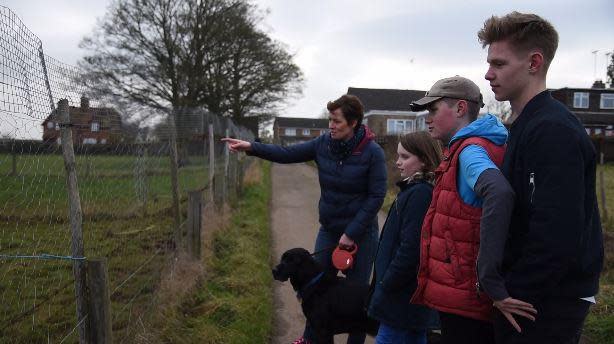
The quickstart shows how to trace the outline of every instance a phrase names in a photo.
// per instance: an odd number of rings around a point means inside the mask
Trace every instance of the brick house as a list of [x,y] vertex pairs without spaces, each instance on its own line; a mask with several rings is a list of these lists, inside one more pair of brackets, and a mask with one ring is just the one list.
[[304,118],[276,117],[273,126],[273,138],[275,143],[283,145],[288,145],[307,141],[323,134],[328,130],[328,119]]
[[605,84],[598,79],[591,88],[571,88],[567,87],[559,89],[551,90],[552,96],[567,106],[579,119],[583,124],[588,134],[593,137],[614,137],[614,88],[605,88]]
[[426,91],[414,90],[386,89],[376,89],[348,87],[347,94],[358,96],[365,108],[365,115],[363,123],[369,126],[372,131],[379,137],[398,135],[415,131],[426,130],[425,119],[427,111],[417,112],[411,111],[410,106],[411,102],[421,98],[426,94]]
[[[72,128],[73,142],[80,145],[95,144],[115,144],[123,141],[121,118],[119,113],[114,108],[105,108],[89,107],[89,98],[81,97],[81,107],[70,106],[69,110]],[[60,127],[57,118],[57,113],[55,109],[43,122],[43,142],[50,143],[61,143]]]

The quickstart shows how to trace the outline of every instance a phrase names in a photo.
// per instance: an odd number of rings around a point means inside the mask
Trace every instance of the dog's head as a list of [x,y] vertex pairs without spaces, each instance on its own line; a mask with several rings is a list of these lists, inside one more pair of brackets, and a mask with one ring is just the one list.
[[312,270],[308,268],[316,263],[310,253],[306,250],[302,248],[293,248],[283,253],[280,263],[274,268],[272,270],[274,279],[280,281],[284,282],[297,276],[302,274],[306,270]]

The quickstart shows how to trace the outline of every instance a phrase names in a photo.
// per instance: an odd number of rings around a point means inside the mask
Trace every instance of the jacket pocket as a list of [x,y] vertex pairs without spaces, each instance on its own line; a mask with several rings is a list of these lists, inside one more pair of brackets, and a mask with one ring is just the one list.
[[449,262],[456,285],[460,285],[463,281],[461,269],[460,264],[460,257],[459,257],[450,231],[446,231],[444,235],[445,235],[445,239],[447,259]]

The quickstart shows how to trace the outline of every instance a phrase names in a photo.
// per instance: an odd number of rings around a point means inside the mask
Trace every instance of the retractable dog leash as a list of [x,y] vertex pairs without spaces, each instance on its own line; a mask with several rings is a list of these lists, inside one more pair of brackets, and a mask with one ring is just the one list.
[[332,254],[332,262],[335,268],[341,271],[345,271],[352,268],[354,261],[354,257],[358,250],[358,245],[354,244],[352,248],[348,249],[339,247],[335,248]]

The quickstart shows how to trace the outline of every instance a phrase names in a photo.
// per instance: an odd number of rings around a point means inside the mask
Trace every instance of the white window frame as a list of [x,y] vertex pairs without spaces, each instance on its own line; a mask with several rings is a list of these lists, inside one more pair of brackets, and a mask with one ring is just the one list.
[[303,136],[310,136],[311,132],[310,129],[303,129],[302,132]]
[[416,120],[416,130],[418,131],[422,131],[426,130],[426,119],[423,115],[422,117],[418,117]]
[[603,109],[614,109],[614,93],[602,93],[600,99],[600,108]]
[[91,127],[90,125],[91,131],[92,132],[99,132],[100,130],[100,123],[98,122],[91,122]]
[[589,93],[587,92],[574,92],[574,96],[573,105],[574,108],[589,108]]
[[284,136],[296,136],[296,128],[285,128],[284,131]]
[[97,139],[95,138],[84,138],[83,140],[83,144],[97,144]]
[[414,131],[415,125],[415,121],[412,119],[387,119],[387,135],[402,134],[409,133]]
[[55,122],[55,130],[59,130],[58,131],[60,130],[60,126],[58,122]]

